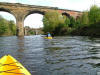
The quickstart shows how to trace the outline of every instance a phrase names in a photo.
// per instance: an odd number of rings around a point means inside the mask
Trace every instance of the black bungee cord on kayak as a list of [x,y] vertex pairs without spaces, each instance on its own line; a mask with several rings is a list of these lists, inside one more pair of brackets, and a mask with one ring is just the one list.
[[3,72],[7,73],[11,73],[20,75],[24,75],[26,74],[22,73],[11,72],[9,71],[13,71],[17,69],[23,69],[23,68],[19,66],[14,65],[12,64],[17,63],[19,62],[14,62],[14,63],[4,64],[0,63],[0,67],[8,65],[9,66],[14,66],[18,68],[16,68],[4,71],[0,71],[0,73],[4,73]]

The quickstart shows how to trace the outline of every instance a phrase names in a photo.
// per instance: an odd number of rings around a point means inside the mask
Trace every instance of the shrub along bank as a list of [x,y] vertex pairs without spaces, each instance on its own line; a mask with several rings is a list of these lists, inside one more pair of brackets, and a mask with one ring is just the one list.
[[50,11],[45,14],[43,20],[44,25],[44,29],[43,29],[45,33],[48,32],[49,32],[55,35],[74,35],[89,36],[100,36],[100,8],[95,5],[91,7],[89,11],[84,11],[82,15],[76,19],[70,16],[71,17],[67,17],[61,14],[56,11]]

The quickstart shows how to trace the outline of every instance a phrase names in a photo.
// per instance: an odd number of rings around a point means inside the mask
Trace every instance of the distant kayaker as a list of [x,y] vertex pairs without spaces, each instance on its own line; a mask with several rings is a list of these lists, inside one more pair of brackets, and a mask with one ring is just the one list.
[[47,33],[47,37],[52,37],[50,33],[48,31]]
[[52,39],[52,37],[50,33],[48,31],[45,38],[46,39]]

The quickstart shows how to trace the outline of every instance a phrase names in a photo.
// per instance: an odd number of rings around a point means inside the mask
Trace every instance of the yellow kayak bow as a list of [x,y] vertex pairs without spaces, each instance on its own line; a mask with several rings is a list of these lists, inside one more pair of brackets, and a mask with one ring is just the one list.
[[0,60],[0,75],[31,75],[28,71],[28,70],[23,67],[17,60],[10,55],[7,55],[3,56]]

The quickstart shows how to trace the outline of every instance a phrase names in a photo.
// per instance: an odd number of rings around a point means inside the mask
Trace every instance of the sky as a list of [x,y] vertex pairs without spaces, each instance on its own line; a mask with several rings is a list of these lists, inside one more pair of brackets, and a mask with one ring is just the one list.
[[[57,7],[61,9],[67,9],[71,10],[82,11],[89,10],[92,5],[95,4],[99,6],[100,6],[100,0],[0,0],[0,2],[4,2],[15,3],[19,3],[31,5],[47,6],[53,7]],[[25,19],[24,26],[29,26],[34,28],[43,27],[43,24],[41,19],[43,19],[43,15],[37,14],[32,15],[30,17],[30,15]],[[14,17],[9,15],[12,15],[10,14],[8,15],[7,13],[0,12],[0,16],[1,15],[8,19],[8,20],[12,20],[16,21]],[[32,21],[33,20],[35,21]]]

